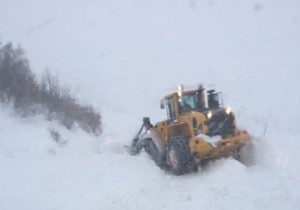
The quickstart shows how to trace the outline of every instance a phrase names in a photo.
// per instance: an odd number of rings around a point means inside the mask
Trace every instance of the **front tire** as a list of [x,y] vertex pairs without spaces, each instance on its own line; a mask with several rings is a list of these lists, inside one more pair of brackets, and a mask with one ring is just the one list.
[[160,152],[155,144],[152,139],[145,139],[144,146],[145,151],[146,151],[151,158],[158,166],[162,168],[163,167],[165,166],[165,159],[164,155],[160,153]]
[[191,171],[197,172],[198,166],[196,165],[195,158],[190,154],[189,145],[189,139],[186,139],[182,137],[173,137],[175,138],[171,138],[168,146],[167,153],[167,162],[170,168],[170,170],[173,174],[178,175],[182,175]]

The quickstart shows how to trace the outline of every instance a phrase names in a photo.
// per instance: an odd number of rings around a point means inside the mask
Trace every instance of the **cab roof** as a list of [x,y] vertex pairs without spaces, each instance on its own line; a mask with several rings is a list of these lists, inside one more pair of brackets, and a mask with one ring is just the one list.
[[[177,87],[182,88],[182,94],[185,94],[194,93],[198,91],[203,91],[204,89],[201,84],[199,87],[200,88],[190,88],[186,89],[182,86],[184,85],[180,85]],[[173,96],[178,94],[179,90],[177,92],[173,92],[169,94],[165,95],[165,97],[163,98],[167,99],[171,97],[173,97]]]

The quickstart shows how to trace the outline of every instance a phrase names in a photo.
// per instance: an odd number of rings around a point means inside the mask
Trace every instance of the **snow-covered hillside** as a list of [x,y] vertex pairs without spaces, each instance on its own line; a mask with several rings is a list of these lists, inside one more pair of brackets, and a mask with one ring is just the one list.
[[[120,140],[116,141],[112,136],[104,142],[86,135],[79,130],[70,132],[61,128],[53,122],[46,122],[40,117],[21,119],[6,109],[1,111],[1,118],[0,165],[1,169],[0,190],[0,210],[39,209],[70,209],[75,210],[88,209],[92,210],[106,209],[192,209],[202,207],[210,209],[297,209],[299,194],[299,170],[293,171],[299,163],[299,156],[296,152],[297,148],[287,147],[290,153],[286,154],[286,148],[280,148],[279,145],[272,147],[269,159],[277,158],[267,164],[260,164],[251,168],[246,168],[237,161],[231,159],[215,161],[206,171],[179,177],[168,174],[161,170],[144,154],[137,157],[129,156],[123,149]],[[52,140],[49,131],[53,129],[59,131],[65,143],[59,144]],[[293,136],[287,139],[293,142],[293,146],[298,147],[297,139]],[[282,143],[275,138],[273,139],[276,144]],[[277,166],[272,165],[275,161],[279,161]],[[298,161],[289,162],[295,157]]]
[[[75,93],[80,100],[90,102],[102,111],[104,135],[99,138],[88,136],[80,130],[67,131],[52,122],[47,122],[41,117],[22,119],[14,115],[9,108],[0,108],[0,209],[67,209],[189,209],[202,207],[208,209],[298,209],[300,193],[300,156],[298,152],[300,135],[299,93],[300,41],[300,2],[296,0],[226,0],[153,0],[149,1],[127,0],[75,0],[49,1],[27,0],[21,2],[16,0],[0,0],[0,42],[12,41],[23,46],[35,72],[40,75],[46,68],[58,73],[61,80],[75,89]],[[225,104],[230,105],[236,114],[238,123],[261,141],[259,165],[249,169],[234,160],[220,160],[212,164],[207,171],[180,177],[176,177],[161,171],[144,153],[137,157],[130,157],[122,146],[128,144],[141,124],[142,117],[149,116],[153,122],[165,119],[165,113],[159,109],[159,100],[180,83],[195,86],[202,82],[207,88],[215,88],[223,92]],[[50,137],[51,128],[59,131],[67,144],[57,144]]]

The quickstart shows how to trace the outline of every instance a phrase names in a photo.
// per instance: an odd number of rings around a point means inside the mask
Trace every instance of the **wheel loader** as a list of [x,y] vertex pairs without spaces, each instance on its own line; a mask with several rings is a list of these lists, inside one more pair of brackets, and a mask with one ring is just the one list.
[[199,166],[204,166],[212,160],[224,157],[232,157],[242,162],[247,162],[250,158],[245,149],[251,140],[248,131],[237,128],[234,114],[230,108],[223,106],[223,101],[221,92],[217,92],[214,90],[205,91],[202,85],[194,89],[185,90],[183,85],[179,85],[177,91],[167,95],[161,101],[161,108],[166,109],[167,119],[153,125],[148,117],[143,118],[143,123],[138,133],[132,141],[130,148],[130,153],[135,156],[142,151],[146,151],[159,167],[167,170],[176,175],[182,175],[193,171],[197,171]]

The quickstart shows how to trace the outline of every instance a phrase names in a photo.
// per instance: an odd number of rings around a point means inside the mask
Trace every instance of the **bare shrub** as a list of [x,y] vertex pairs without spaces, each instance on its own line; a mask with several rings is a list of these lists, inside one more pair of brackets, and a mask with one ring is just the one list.
[[22,116],[26,116],[44,113],[49,120],[56,120],[65,126],[66,128],[71,129],[76,124],[81,127],[85,131],[97,135],[101,134],[101,114],[95,111],[93,107],[79,104],[77,100],[72,95],[70,90],[60,84],[58,77],[51,74],[49,70],[44,73],[40,82],[36,78],[36,76],[32,73],[28,59],[25,56],[23,49],[20,47],[15,48],[11,43],[7,43],[3,47],[0,41],[0,102],[13,102],[15,110]]

